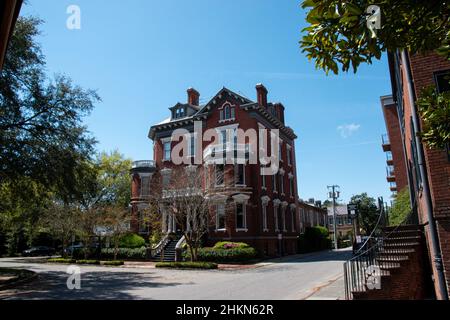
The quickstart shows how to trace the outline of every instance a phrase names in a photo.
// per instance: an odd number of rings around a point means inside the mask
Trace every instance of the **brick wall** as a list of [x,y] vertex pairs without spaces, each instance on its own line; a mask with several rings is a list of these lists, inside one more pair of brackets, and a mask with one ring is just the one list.
[[391,146],[391,150],[393,158],[394,171],[395,175],[395,181],[399,192],[408,186],[407,170],[406,167],[404,154],[404,150],[401,133],[398,115],[397,108],[395,104],[389,104],[383,106],[383,110],[387,131],[389,138]]
[[[448,244],[450,237],[450,230],[448,222],[450,218],[450,162],[448,161],[446,152],[442,150],[431,149],[424,145],[424,150],[426,166],[428,176],[433,208],[433,213],[436,219],[439,232],[439,237],[446,279],[448,288],[450,285],[450,247]],[[435,54],[433,53],[426,55],[415,55],[410,57],[412,76],[414,80],[414,87],[417,97],[420,97],[420,93],[423,88],[430,85],[435,85],[433,73],[437,71],[446,70],[450,69],[450,62]]]

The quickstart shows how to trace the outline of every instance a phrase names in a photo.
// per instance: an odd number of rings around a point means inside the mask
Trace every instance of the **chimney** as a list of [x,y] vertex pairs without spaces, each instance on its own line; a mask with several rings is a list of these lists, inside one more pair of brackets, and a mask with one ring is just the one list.
[[285,109],[282,103],[275,103],[274,106],[275,109],[279,119],[283,124],[285,123],[284,114]]
[[190,88],[187,90],[188,98],[188,104],[196,106],[199,106],[199,101],[200,93],[196,90],[194,88]]
[[267,107],[267,94],[268,92],[264,85],[260,83],[256,85],[257,95],[257,100],[258,104],[262,106]]

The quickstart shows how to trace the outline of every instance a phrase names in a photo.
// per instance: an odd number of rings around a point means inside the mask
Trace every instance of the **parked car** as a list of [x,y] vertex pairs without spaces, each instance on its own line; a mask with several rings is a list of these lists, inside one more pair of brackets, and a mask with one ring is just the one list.
[[23,251],[23,256],[50,256],[54,254],[55,254],[55,250],[53,248],[45,246],[36,246],[38,247],[33,247],[29,249]]
[[[64,253],[68,255],[73,255],[74,252],[77,251],[84,249],[85,247],[82,243],[74,245],[69,246],[64,249]],[[91,244],[89,247],[91,251],[95,251],[98,247],[100,245],[96,244]]]
[[72,245],[67,247],[64,249],[64,253],[68,255],[72,255],[74,252],[74,251],[83,249],[85,247],[81,244],[75,244],[77,245]]

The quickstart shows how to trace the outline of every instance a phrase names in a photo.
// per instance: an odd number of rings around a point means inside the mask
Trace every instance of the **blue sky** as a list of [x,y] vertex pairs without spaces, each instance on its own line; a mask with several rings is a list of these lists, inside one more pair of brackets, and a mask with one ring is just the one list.
[[[191,1],[171,0],[130,0],[126,1],[92,0],[29,0],[22,10],[22,15],[37,15],[45,21],[39,41],[47,58],[47,69],[50,74],[65,73],[83,87],[97,89],[102,101],[85,121],[89,129],[99,142],[98,151],[119,149],[123,154],[135,160],[152,158],[152,145],[147,135],[150,126],[169,116],[167,107],[186,100],[186,89],[192,86],[201,93],[201,101],[205,102],[223,86],[256,100],[255,84],[261,82],[269,89],[269,101],[280,101],[286,106],[286,122],[300,136],[296,143],[299,192],[301,198],[327,199],[327,185],[340,184],[343,200],[347,200],[354,194],[366,192],[375,197],[382,196],[389,200],[390,193],[385,176],[385,156],[381,148],[380,136],[385,130],[379,97],[391,91],[386,57],[370,66],[362,66],[357,75],[324,76],[301,52],[298,43],[304,23],[305,12],[300,9],[300,1],[250,0],[195,0]],[[66,29],[67,7],[74,4],[81,8],[81,30]]]

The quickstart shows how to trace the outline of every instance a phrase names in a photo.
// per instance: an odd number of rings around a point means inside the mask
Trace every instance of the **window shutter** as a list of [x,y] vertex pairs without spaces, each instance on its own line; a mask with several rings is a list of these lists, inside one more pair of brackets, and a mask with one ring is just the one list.
[[223,114],[223,110],[220,110],[220,120],[223,120],[224,118]]

